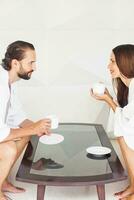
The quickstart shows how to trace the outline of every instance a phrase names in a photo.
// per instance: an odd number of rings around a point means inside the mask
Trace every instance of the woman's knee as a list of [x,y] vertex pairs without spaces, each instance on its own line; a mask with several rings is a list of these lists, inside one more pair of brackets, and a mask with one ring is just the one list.
[[0,158],[15,159],[15,158],[17,154],[17,149],[16,145],[14,141],[9,141],[11,142],[7,142],[0,144],[0,150],[1,154],[0,152]]

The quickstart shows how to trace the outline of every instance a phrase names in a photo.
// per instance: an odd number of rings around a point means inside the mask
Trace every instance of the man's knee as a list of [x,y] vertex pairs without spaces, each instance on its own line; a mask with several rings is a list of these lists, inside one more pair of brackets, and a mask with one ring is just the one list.
[[16,145],[14,141],[9,141],[11,142],[7,142],[0,144],[0,153],[1,151],[0,156],[1,160],[3,158],[7,158],[8,160],[12,159],[12,160],[16,158],[17,152],[17,150]]
[[31,137],[32,136],[27,136],[26,139],[27,143],[30,141]]
[[25,144],[26,144],[30,141],[31,137],[32,136],[26,136],[28,137],[23,137],[23,139],[22,139]]

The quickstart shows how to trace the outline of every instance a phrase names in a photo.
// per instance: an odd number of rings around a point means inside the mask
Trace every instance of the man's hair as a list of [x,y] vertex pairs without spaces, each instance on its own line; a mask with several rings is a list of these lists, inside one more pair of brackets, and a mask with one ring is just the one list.
[[34,46],[30,43],[23,41],[16,41],[12,43],[7,47],[7,49],[5,55],[5,57],[6,58],[2,59],[2,63],[1,64],[4,69],[8,71],[12,70],[11,69],[11,62],[14,58],[15,59],[19,61],[22,61],[20,60],[24,59],[25,55],[25,51],[28,49],[35,50]]

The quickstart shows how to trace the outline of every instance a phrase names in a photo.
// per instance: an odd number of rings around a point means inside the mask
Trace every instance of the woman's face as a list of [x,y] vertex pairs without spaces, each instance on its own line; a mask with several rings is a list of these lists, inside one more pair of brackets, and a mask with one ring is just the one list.
[[116,78],[120,77],[120,72],[118,66],[117,66],[114,53],[112,52],[110,56],[110,60],[108,66],[108,68],[110,72],[112,78]]

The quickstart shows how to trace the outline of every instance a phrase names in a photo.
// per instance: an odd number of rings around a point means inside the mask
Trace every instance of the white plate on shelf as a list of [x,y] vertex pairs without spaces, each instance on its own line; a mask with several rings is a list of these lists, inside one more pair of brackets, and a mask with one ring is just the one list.
[[63,136],[59,134],[51,133],[51,135],[44,135],[40,137],[39,141],[44,144],[49,144],[50,145],[57,144],[63,141],[64,139],[64,137]]
[[86,150],[88,153],[96,156],[104,156],[111,153],[111,149],[107,147],[99,146],[90,146],[92,147],[88,147]]

